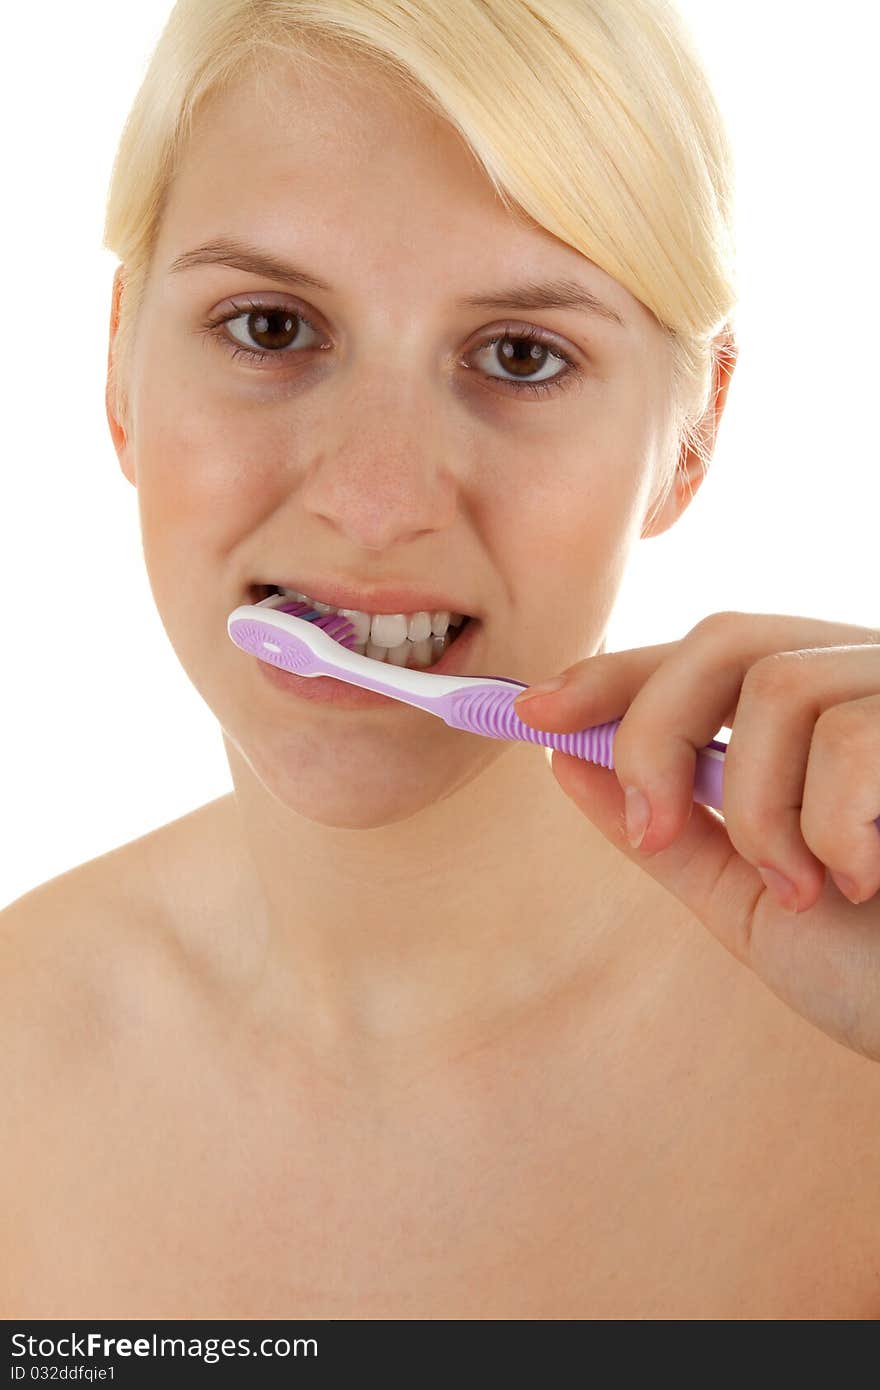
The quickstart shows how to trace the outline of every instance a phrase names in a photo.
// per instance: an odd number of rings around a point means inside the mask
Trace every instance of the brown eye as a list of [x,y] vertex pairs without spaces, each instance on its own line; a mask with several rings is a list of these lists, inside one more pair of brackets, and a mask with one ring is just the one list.
[[[241,323],[241,331],[245,336],[241,345],[246,348],[255,347],[264,352],[278,352],[290,349],[302,335],[301,330],[306,329],[305,336],[315,331],[307,320],[288,309],[277,307],[256,308],[249,313],[236,315],[225,321],[229,332],[236,338],[231,325]],[[300,341],[299,346],[312,346],[308,341],[304,344]]]
[[[538,394],[573,384],[582,374],[581,370],[567,354],[557,347],[552,347],[549,339],[535,328],[493,336],[480,345],[475,352],[490,354],[483,370],[490,365],[500,365],[509,376],[486,373],[493,380],[511,386],[514,390],[529,389]],[[560,363],[564,370],[558,370]]]
[[[203,330],[233,356],[253,365],[270,364],[276,359],[300,355],[308,348],[324,349],[330,346],[307,317],[289,306],[266,303],[248,299],[205,323]],[[578,383],[584,376],[583,369],[557,344],[539,329],[530,327],[496,334],[479,345],[471,355],[487,354],[487,366],[500,366],[504,376],[482,367],[482,376],[514,394],[529,391],[536,395],[546,394]]]
[[[321,340],[317,329],[306,317],[287,306],[271,305],[248,300],[246,306],[235,305],[234,310],[209,320],[204,329],[232,352],[233,358],[243,357],[255,363],[266,361],[275,356],[293,355],[316,344],[309,340],[309,333]],[[240,346],[232,351],[229,337]],[[241,338],[233,330],[232,325],[237,325]]]

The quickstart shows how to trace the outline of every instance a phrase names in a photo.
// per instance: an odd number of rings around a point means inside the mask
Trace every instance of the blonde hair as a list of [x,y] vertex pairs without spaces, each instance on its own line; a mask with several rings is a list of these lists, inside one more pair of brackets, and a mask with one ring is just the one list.
[[[690,34],[670,0],[176,0],[121,134],[108,191],[103,245],[117,255],[124,269],[117,330],[109,379],[109,397],[115,416],[125,422],[130,407],[126,388],[139,316],[167,193],[201,103],[249,73],[260,73],[277,53],[304,66],[326,53],[333,62],[367,57],[462,135],[508,211],[528,217],[611,275],[651,311],[667,335],[672,361],[672,415],[678,440],[692,447],[706,468],[708,460],[697,425],[714,396],[716,364],[735,349],[731,318],[735,303],[733,165],[724,125]],[[673,487],[674,469],[654,514]]]

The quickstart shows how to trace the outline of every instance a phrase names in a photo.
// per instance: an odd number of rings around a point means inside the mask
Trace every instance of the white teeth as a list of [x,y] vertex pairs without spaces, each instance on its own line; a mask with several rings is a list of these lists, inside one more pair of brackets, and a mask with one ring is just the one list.
[[383,646],[392,649],[398,646],[407,639],[407,617],[402,614],[380,614],[372,616],[370,637],[374,644]]
[[386,656],[387,663],[402,667],[408,665],[409,659],[409,655],[412,650],[412,644],[405,639],[400,644],[388,650]]
[[449,629],[459,627],[464,621],[464,615],[442,610],[411,614],[372,614],[347,608],[337,609],[332,605],[315,600],[301,591],[281,588],[281,593],[287,598],[305,602],[322,614],[338,612],[350,622],[354,630],[355,641],[351,649],[374,660],[388,662],[399,666],[428,667],[438,660],[449,644]]
[[414,667],[428,667],[435,658],[431,637],[429,637],[421,641],[411,644],[410,660],[409,664]]
[[355,649],[374,660],[403,667],[428,667],[437,661],[449,645],[449,638],[433,636],[419,643],[404,642],[391,649],[369,641],[363,647],[359,646]]
[[408,640],[413,643],[417,643],[429,637],[431,633],[431,613],[420,611],[410,617],[407,629]]

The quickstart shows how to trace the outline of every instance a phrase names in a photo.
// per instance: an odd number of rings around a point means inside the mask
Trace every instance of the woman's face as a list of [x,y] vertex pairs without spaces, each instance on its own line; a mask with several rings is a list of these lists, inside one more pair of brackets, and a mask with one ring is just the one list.
[[[245,81],[200,112],[163,215],[133,360],[127,440],[115,435],[125,475],[136,484],[149,579],[166,631],[186,671],[253,772],[282,804],[324,825],[363,827],[392,823],[444,798],[510,749],[507,743],[462,734],[397,700],[363,712],[314,703],[275,689],[226,634],[227,614],[252,598],[251,585],[286,580],[317,598],[319,577],[372,587],[393,582],[447,593],[481,622],[465,673],[499,675],[530,683],[554,674],[600,646],[627,557],[669,457],[669,365],[660,326],[639,301],[579,253],[505,208],[455,132],[364,68],[298,77],[279,65],[276,83]],[[225,263],[172,265],[195,248],[234,240],[296,264],[328,289]],[[594,294],[623,322],[573,307],[528,307],[522,294],[487,308],[463,302],[563,277]],[[270,337],[247,301],[277,309]]]

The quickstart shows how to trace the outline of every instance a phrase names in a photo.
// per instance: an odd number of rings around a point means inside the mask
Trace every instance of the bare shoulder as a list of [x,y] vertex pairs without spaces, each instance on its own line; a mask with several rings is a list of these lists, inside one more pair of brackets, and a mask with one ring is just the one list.
[[186,925],[212,917],[213,905],[206,895],[223,893],[224,830],[230,819],[229,798],[222,798],[38,885],[0,912],[0,1040],[13,1030],[30,1058],[53,1058],[58,1047],[74,1057],[78,1050],[113,1035],[115,1020],[141,1012],[159,980],[167,987],[170,977],[181,977]]
[[154,1007],[167,1012],[178,1006],[199,965],[198,946],[229,892],[223,869],[229,855],[230,798],[222,798],[39,885],[0,911],[0,1081],[9,1086],[11,1063],[3,1062],[14,1054],[28,1063],[22,1075],[34,1081],[34,1068],[55,1066],[61,1054],[67,1065],[99,1045],[108,1046]]
[[0,1316],[19,1309],[27,1290],[39,1289],[46,1277],[40,1254],[53,1245],[52,1233],[45,1230],[48,1195],[56,1188],[76,1200],[100,1170],[100,1153],[120,1095],[138,1083],[137,1052],[131,1040],[153,1034],[159,1017],[177,1002],[173,956],[161,901],[150,866],[153,854],[168,843],[165,827],[38,885],[0,911],[0,1100],[4,1121],[0,1160]]
[[0,912],[0,1074],[6,1096],[12,1086],[23,1096],[35,1094],[35,1082],[63,1062],[66,1070],[109,1029],[114,1009],[123,1001],[137,961],[141,970],[149,970],[162,940],[161,918],[140,874],[140,855],[128,845],[66,872],[29,891]]
[[75,953],[80,942],[87,950],[107,932],[115,943],[144,929],[155,940],[174,919],[185,916],[215,883],[217,896],[223,894],[222,865],[229,857],[229,827],[234,816],[231,797],[223,797],[55,877],[24,894],[0,912],[0,941],[8,959],[64,945]]

